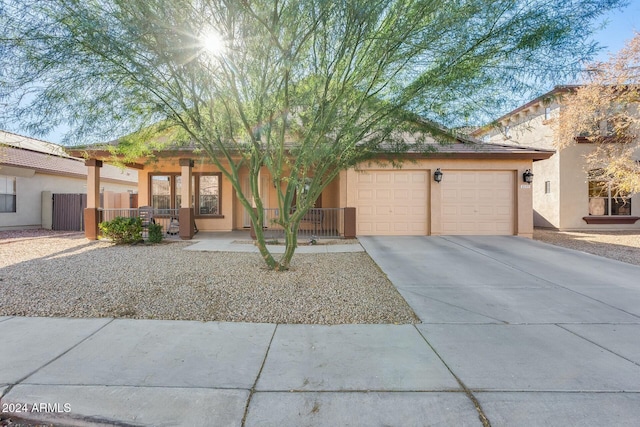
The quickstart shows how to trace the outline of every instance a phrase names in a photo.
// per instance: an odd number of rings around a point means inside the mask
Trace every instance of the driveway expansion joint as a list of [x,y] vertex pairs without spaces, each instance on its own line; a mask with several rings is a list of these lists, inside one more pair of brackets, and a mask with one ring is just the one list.
[[477,411],[479,420],[481,421],[484,427],[491,427],[491,424],[480,403],[473,393],[471,389],[469,389],[459,377],[455,374],[451,368],[441,356],[439,353],[431,344],[418,328],[414,324],[414,327],[420,335],[425,342],[431,349],[445,366],[450,373],[455,379],[465,394],[471,401]]
[[558,327],[574,335],[579,338],[584,340],[606,351],[612,354],[636,365],[636,366],[640,366],[640,363],[628,358],[623,355],[616,352],[602,345],[597,342],[586,337],[576,332],[564,327],[560,324],[557,324]]
[[[563,289],[604,305],[629,315],[640,319],[640,316],[628,311],[612,305],[598,299],[565,286],[561,284],[539,276],[528,271],[517,267],[511,264],[491,256],[484,252],[465,245],[460,242],[458,242],[442,237],[446,241],[452,244],[454,244],[476,253],[508,267],[512,269],[548,283]],[[588,255],[593,255],[588,253],[584,253]]]
[[249,409],[252,399],[252,398],[256,391],[256,386],[260,378],[262,372],[266,363],[267,358],[277,330],[280,324],[275,324],[274,328],[265,352],[261,365],[251,389],[249,389],[249,393],[241,422],[241,426],[245,426],[247,416],[248,416]]

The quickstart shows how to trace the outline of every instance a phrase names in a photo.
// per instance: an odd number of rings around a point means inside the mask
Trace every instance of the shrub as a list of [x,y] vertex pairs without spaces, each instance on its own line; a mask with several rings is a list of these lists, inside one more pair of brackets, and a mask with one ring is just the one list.
[[110,221],[101,222],[99,225],[100,230],[104,236],[110,239],[117,244],[121,244],[134,243],[142,240],[142,222],[139,217],[133,218],[117,217]]
[[162,225],[158,224],[150,224],[148,227],[148,241],[152,243],[160,243],[163,239]]

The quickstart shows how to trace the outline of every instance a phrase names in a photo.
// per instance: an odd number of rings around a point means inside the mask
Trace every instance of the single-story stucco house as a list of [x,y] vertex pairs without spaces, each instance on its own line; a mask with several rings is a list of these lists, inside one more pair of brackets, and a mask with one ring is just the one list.
[[[52,228],[52,194],[81,194],[87,192],[87,169],[82,159],[71,157],[58,145],[8,132],[0,131],[0,230],[35,228]],[[137,191],[137,170],[122,169],[109,165],[103,169],[101,182],[99,190],[102,194],[105,206],[113,205],[110,195],[122,194]]]
[[[533,233],[532,184],[522,177],[531,168],[534,162],[550,158],[554,151],[502,144],[484,144],[466,137],[459,137],[454,143],[438,146],[434,153],[407,153],[401,168],[374,162],[343,171],[322,193],[315,204],[317,209],[348,208],[346,215],[336,222],[341,236],[388,235],[513,235],[531,237]],[[250,227],[246,213],[227,178],[199,151],[185,148],[154,151],[155,162],[149,163],[143,158],[137,160],[139,206],[149,205],[157,209],[179,209],[180,237],[187,240],[193,236],[193,221],[200,231],[229,231]],[[70,152],[87,156],[89,200],[86,217],[88,239],[97,239],[97,222],[100,216],[96,202],[104,162],[112,158],[110,152],[102,148],[94,147]],[[277,199],[274,182],[265,168],[260,178],[262,197],[266,208],[275,208]],[[245,170],[240,179],[248,183],[248,174]],[[433,178],[437,170],[441,173],[439,183]]]
[[[586,165],[585,156],[594,150],[594,145],[585,138],[576,137],[576,144],[560,150],[548,158],[534,163],[532,168],[536,184],[533,189],[534,226],[539,227],[566,230],[583,230],[640,229],[640,194],[636,194],[626,199],[612,197],[611,192],[606,191],[607,182],[590,179]],[[473,132],[473,136],[494,144],[508,143],[541,149],[554,149],[554,128],[552,120],[559,120],[562,106],[562,95],[578,87],[571,85],[557,86],[552,90],[528,102],[499,118],[494,122],[498,125],[482,127]],[[640,148],[636,153],[636,160],[640,162]]]

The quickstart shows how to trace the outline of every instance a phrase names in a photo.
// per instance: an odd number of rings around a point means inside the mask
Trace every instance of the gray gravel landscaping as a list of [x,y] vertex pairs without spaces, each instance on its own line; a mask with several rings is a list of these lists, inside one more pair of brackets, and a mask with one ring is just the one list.
[[19,235],[3,232],[0,236],[0,316],[113,317],[184,320],[327,324],[360,323],[418,323],[418,319],[387,278],[366,253],[295,254],[290,272],[280,273],[268,271],[257,253],[195,252],[182,250],[191,244],[183,241],[153,245],[116,246],[106,242],[87,241],[82,234],[24,232]]
[[551,244],[581,251],[608,258],[637,265],[640,265],[640,230],[631,230],[623,231],[619,230],[601,231],[559,231],[547,229],[535,229],[534,234],[534,239]]

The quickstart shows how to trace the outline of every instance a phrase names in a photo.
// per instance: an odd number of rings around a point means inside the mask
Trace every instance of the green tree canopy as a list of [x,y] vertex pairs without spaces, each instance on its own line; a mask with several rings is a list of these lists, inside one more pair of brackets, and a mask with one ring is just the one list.
[[[175,139],[187,141],[203,149],[231,182],[242,204],[249,210],[252,196],[258,211],[251,216],[254,224],[262,224],[262,204],[258,192],[258,170],[267,167],[279,186],[280,223],[285,227],[287,250],[281,260],[276,263],[259,236],[261,253],[271,268],[286,269],[294,252],[298,222],[319,194],[340,170],[354,165],[383,149],[404,150],[403,131],[443,136],[441,128],[433,123],[455,124],[486,113],[541,82],[576,72],[581,61],[593,53],[595,46],[587,38],[597,17],[622,2],[618,0],[437,0],[0,0],[0,102],[10,105],[0,116],[0,125],[17,121],[42,134],[61,123],[73,125],[72,141],[108,140],[114,133],[132,135],[125,145],[140,155],[151,129],[163,132],[176,127]],[[238,177],[238,169],[249,167],[253,194],[243,194]],[[293,213],[290,208],[297,191],[297,208]]]

